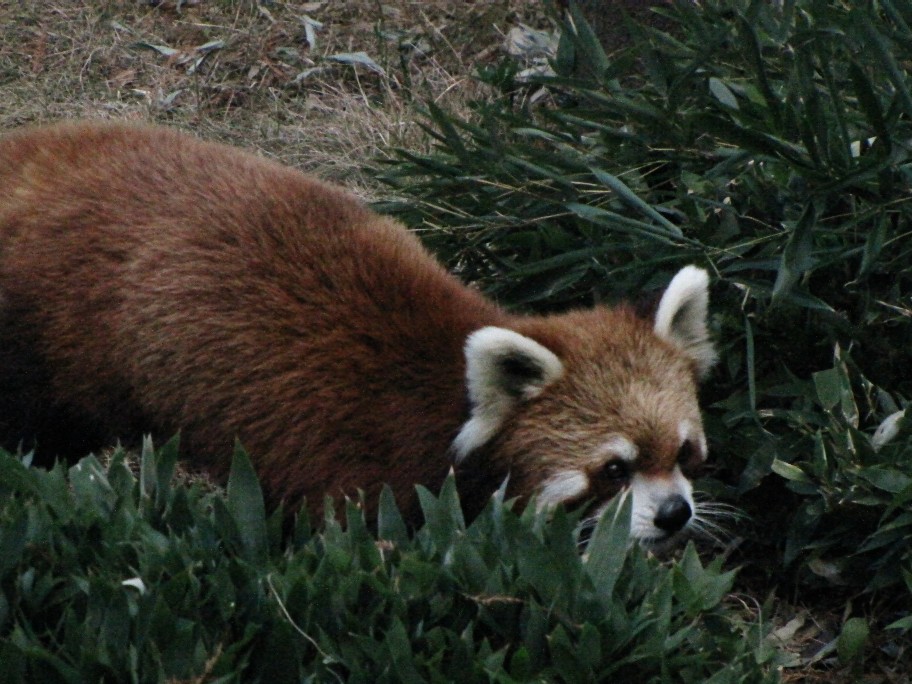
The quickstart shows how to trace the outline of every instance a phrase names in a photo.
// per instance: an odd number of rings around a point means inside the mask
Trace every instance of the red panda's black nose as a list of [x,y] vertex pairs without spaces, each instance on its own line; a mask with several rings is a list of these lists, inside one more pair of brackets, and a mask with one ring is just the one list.
[[656,527],[671,534],[680,531],[689,520],[692,514],[691,507],[685,498],[680,495],[674,495],[665,500],[658,509],[653,522]]

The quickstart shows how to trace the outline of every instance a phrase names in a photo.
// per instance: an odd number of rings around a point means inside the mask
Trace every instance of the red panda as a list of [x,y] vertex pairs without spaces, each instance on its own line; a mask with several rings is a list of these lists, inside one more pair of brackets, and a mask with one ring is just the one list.
[[411,519],[418,517],[414,485],[439,486],[453,466],[466,510],[478,510],[506,477],[509,494],[550,506],[562,502],[596,516],[616,493],[629,488],[633,497],[632,536],[648,544],[671,539],[694,519],[694,502],[687,474],[707,457],[696,387],[717,356],[707,330],[708,275],[693,265],[682,269],[665,289],[653,321],[639,318],[627,307],[599,307],[546,317],[510,314],[448,273],[401,224],[374,213],[345,191],[252,154],[164,128],[111,123],[69,123],[14,131],[0,138],[0,442],[8,449],[36,446],[38,458],[72,457],[143,432],[165,437],[180,431],[182,455],[218,476],[224,476],[235,437],[250,453],[269,500],[293,509],[305,500],[316,513],[325,497],[364,493],[370,503],[387,482]]

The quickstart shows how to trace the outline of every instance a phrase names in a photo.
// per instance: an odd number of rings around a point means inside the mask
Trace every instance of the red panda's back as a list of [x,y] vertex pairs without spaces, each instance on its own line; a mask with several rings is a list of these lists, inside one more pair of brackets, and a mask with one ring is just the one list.
[[437,480],[447,467],[442,455],[465,417],[462,343],[471,330],[502,319],[500,311],[446,273],[401,226],[368,210],[350,194],[255,156],[162,129],[73,123],[0,138],[0,336],[21,340],[48,380],[49,393],[113,435],[152,423],[164,436],[180,427],[188,452],[218,466],[225,463],[235,435],[267,466],[260,473],[272,493],[314,491],[350,490],[345,480],[408,482]]

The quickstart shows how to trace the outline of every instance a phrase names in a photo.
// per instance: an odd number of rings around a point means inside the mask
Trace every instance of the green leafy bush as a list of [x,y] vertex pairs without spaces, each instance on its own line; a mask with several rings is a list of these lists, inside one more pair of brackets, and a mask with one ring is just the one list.
[[32,470],[7,453],[0,458],[0,680],[54,682],[187,680],[264,682],[335,681],[372,682],[665,681],[670,673],[683,682],[764,682],[776,679],[769,671],[775,652],[764,643],[762,629],[727,600],[734,573],[721,571],[718,561],[704,567],[691,547],[677,565],[664,566],[628,545],[629,501],[618,506],[601,520],[584,557],[577,552],[576,519],[560,511],[549,524],[530,507],[518,514],[497,495],[473,524],[465,526],[451,479],[438,497],[420,490],[426,525],[410,535],[388,491],[383,494],[377,531],[368,530],[358,504],[347,502],[344,526],[330,514],[318,532],[303,518],[282,536],[281,512],[266,517],[260,489],[246,456],[237,451],[226,496],[194,486],[171,486],[176,447],[173,442],[156,454],[147,444],[137,479],[117,455],[106,471],[93,456],[68,469]]
[[426,156],[401,150],[385,177],[407,199],[384,208],[427,230],[426,241],[462,275],[513,306],[543,310],[655,291],[679,266],[696,261],[715,274],[714,322],[724,359],[707,385],[708,429],[717,470],[713,493],[734,498],[756,519],[751,560],[779,558],[767,568],[772,575],[872,589],[909,587],[912,567],[912,443],[905,432],[891,446],[875,452],[870,439],[877,425],[912,396],[912,249],[908,234],[912,221],[912,2],[714,1],[673,3],[665,12],[671,31],[630,26],[639,38],[630,49],[607,56],[571,2],[551,74],[529,78],[518,65],[504,64],[480,75],[503,95],[478,106],[475,120],[459,120],[431,106],[427,126],[438,145]]

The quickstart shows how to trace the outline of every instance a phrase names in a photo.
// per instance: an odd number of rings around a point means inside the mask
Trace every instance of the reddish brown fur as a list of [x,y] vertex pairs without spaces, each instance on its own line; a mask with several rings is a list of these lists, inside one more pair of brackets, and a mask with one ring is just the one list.
[[[692,363],[653,335],[652,324],[637,317],[626,307],[573,312],[555,317],[515,320],[513,328],[543,343],[562,359],[569,371],[525,411],[515,417],[489,447],[505,462],[524,462],[524,469],[510,473],[519,491],[532,491],[537,483],[565,468],[581,468],[594,476],[606,460],[597,450],[608,434],[626,435],[640,450],[634,470],[652,474],[673,468],[681,442],[676,428],[681,419],[690,419],[694,425],[701,425]],[[597,503],[617,493],[614,489],[590,492]]]
[[352,494],[360,487],[374,501],[381,482],[389,482],[399,501],[411,507],[415,482],[436,488],[449,470],[448,447],[468,416],[463,348],[467,334],[488,324],[509,327],[548,346],[565,362],[567,374],[519,413],[492,443],[467,461],[486,491],[472,491],[468,474],[462,480],[463,497],[481,499],[509,469],[513,491],[525,495],[561,462],[573,463],[608,433],[625,429],[649,455],[638,467],[671,467],[678,444],[673,421],[660,420],[668,412],[697,420],[693,364],[653,334],[651,324],[624,310],[598,309],[545,319],[510,316],[444,271],[400,224],[372,213],[347,193],[262,158],[165,129],[84,123],[21,131],[0,139],[0,437],[13,449],[21,437],[36,438],[41,449],[68,455],[150,431],[163,438],[180,429],[184,454],[222,475],[236,435],[251,453],[269,497],[294,505],[304,496],[318,509],[324,495]]

